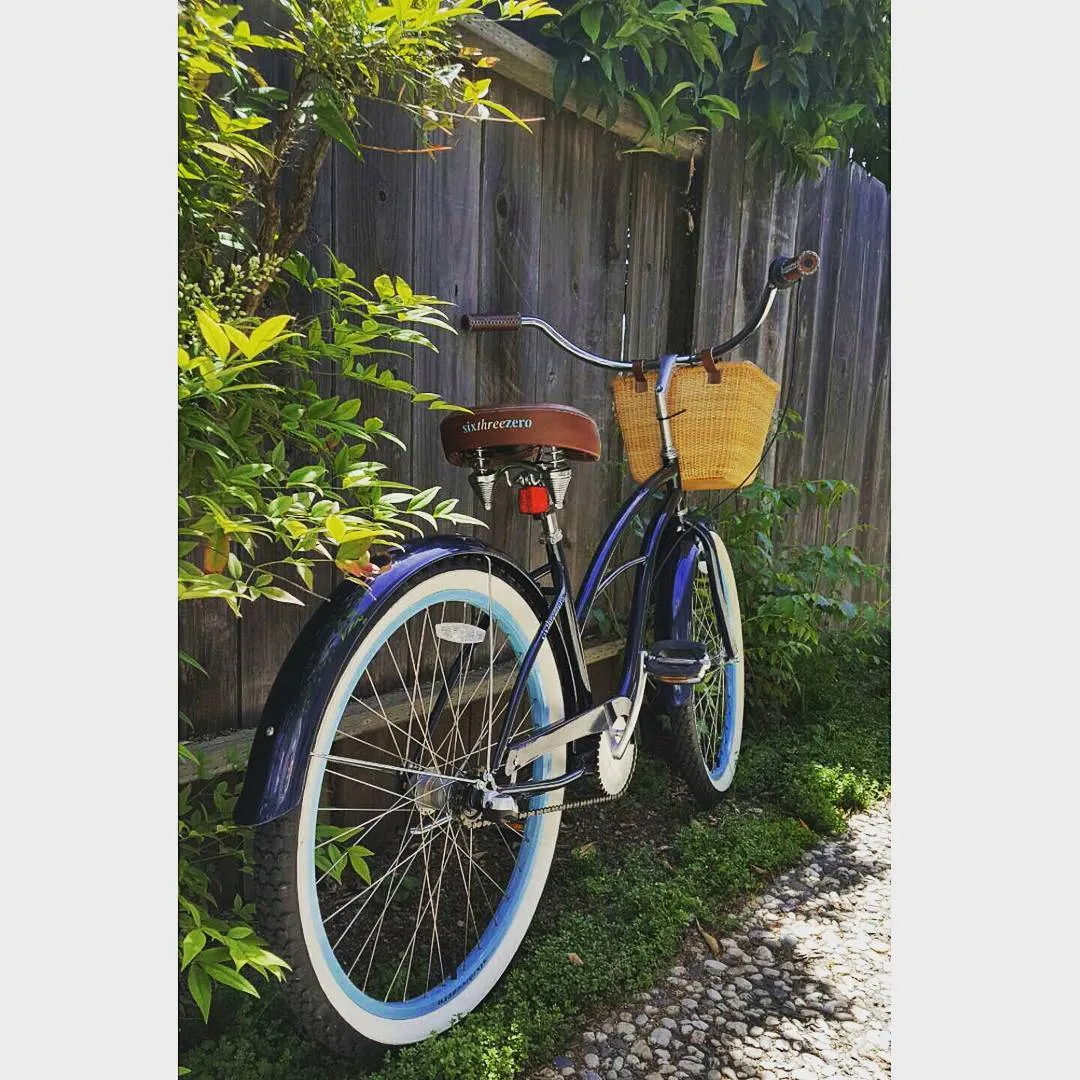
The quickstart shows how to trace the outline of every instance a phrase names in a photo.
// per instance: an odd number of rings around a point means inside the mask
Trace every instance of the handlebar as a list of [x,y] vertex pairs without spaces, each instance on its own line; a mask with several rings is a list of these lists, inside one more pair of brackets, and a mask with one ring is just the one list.
[[[819,266],[819,256],[814,251],[805,251],[797,256],[777,256],[770,265],[763,294],[749,322],[734,336],[718,345],[697,352],[675,357],[675,364],[692,364],[704,362],[706,357],[714,361],[740,344],[758,329],[767,315],[777,292],[790,288],[816,272]],[[466,332],[508,332],[527,327],[538,329],[557,345],[572,355],[598,367],[626,371],[659,367],[659,358],[635,363],[607,358],[591,353],[572,342],[543,320],[532,316],[517,314],[464,314],[461,319],[461,327]]]
[[519,314],[500,315],[496,314],[464,314],[461,320],[462,329],[467,332],[515,331],[521,328],[523,317]]

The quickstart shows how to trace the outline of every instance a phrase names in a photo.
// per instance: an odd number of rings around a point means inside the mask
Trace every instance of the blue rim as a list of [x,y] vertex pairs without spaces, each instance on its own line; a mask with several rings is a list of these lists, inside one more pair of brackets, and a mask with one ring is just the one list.
[[[717,782],[728,768],[733,748],[734,732],[733,719],[737,704],[737,685],[736,680],[742,677],[741,665],[734,660],[729,660],[725,663],[723,672],[724,684],[723,691],[724,695],[723,728],[715,765],[709,771],[710,779]],[[719,584],[722,598],[726,606],[730,609],[730,587],[725,574],[721,572]]]
[[[327,968],[348,998],[369,1013],[382,1019],[407,1020],[432,1013],[461,993],[481,970],[498,948],[521,903],[536,858],[536,837],[543,825],[541,817],[533,816],[526,819],[519,854],[504,895],[479,940],[453,975],[419,997],[402,1002],[387,1002],[366,994],[353,984],[331,948],[321,919],[317,928],[318,945]],[[375,653],[402,624],[423,608],[446,602],[462,601],[486,610],[490,607],[493,621],[507,637],[518,658],[526,651],[531,639],[513,619],[508,610],[487,595],[470,589],[451,588],[430,596],[408,608],[366,651],[366,655],[356,669],[357,675],[349,691],[351,695]],[[528,681],[534,726],[544,726],[550,721],[549,709],[535,665]],[[328,753],[344,710],[345,697],[340,711],[313,750],[317,753]],[[313,873],[308,875],[308,888],[313,910],[321,912]],[[548,774],[550,759],[546,756],[534,764],[533,778],[542,778]],[[318,758],[316,780],[320,791],[326,762]],[[534,805],[542,805],[549,797],[537,796]]]

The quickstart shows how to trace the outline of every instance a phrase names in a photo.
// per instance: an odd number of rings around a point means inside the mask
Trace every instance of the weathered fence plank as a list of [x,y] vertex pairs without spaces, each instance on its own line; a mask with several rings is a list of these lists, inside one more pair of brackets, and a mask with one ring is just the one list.
[[[625,297],[626,240],[629,208],[628,167],[617,157],[618,140],[564,112],[546,121],[543,174],[543,235],[541,244],[540,313],[568,336],[602,355],[619,356]],[[611,508],[618,499],[621,464],[606,458],[597,463],[577,466],[562,520],[570,566],[576,580],[583,574],[591,551],[604,526],[604,508]],[[612,445],[613,415],[609,389],[610,375],[576,361],[544,343],[543,379],[538,388],[538,400],[572,404],[597,420],[603,447]]]
[[[480,175],[482,132],[477,124],[461,123],[447,144],[453,149],[415,158],[414,227],[416,237],[411,282],[414,289],[439,296],[454,305],[448,313],[455,324],[463,312],[476,310],[479,262],[477,241],[480,212]],[[439,350],[438,355],[423,349],[416,350],[413,372],[416,385],[426,390],[436,388],[451,403],[469,405],[476,403],[476,337],[432,329],[428,335]],[[422,489],[436,484],[461,496],[461,509],[474,515],[482,508],[463,481],[463,472],[448,463],[443,454],[438,427],[445,414],[414,411],[410,446],[411,482]]]
[[[512,124],[491,124],[484,129],[480,201],[478,311],[535,314],[539,311],[543,146],[548,133],[545,120],[535,124],[531,135]],[[503,333],[480,335],[477,341],[477,402],[504,403],[537,400],[540,340],[534,332],[521,334]],[[529,565],[536,558],[535,539],[539,534],[531,519],[518,513],[513,494],[501,483],[496,490],[492,515],[492,541]],[[543,100],[519,86],[496,78],[492,94],[520,116],[544,116]],[[463,472],[458,485],[466,481]]]
[[747,141],[741,129],[730,125],[725,131],[711,140],[704,173],[702,206],[699,224],[698,258],[694,321],[694,345],[699,348],[714,344],[729,337],[735,328],[736,316],[734,302],[740,249],[741,207],[743,196],[743,167]]
[[190,723],[180,722],[179,736],[185,739],[213,734],[238,725],[240,695],[239,640],[239,622],[221,599],[182,602],[179,606],[179,648],[201,665],[206,674],[184,663],[179,664],[179,708]]

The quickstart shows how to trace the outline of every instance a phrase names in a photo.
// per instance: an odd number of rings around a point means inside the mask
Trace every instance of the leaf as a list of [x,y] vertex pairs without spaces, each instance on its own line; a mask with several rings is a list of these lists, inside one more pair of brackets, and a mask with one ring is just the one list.
[[359,158],[362,156],[355,136],[337,101],[325,89],[318,89],[314,96],[314,117],[318,127],[336,141],[344,146],[355,156]]
[[325,523],[326,530],[331,539],[336,543],[340,544],[344,539],[347,533],[348,529],[346,522],[337,514],[332,514],[327,516]]
[[695,919],[696,926],[700,935],[714,956],[720,955],[721,950],[718,940],[710,933],[704,930],[699,921]]
[[576,966],[583,966],[584,962],[576,952],[570,952],[567,954],[569,962]]
[[225,359],[230,351],[230,345],[228,337],[223,329],[208,313],[200,309],[195,313],[201,335],[206,343],[220,359]]
[[372,880],[370,870],[364,857],[364,853],[367,849],[360,847],[353,847],[349,849],[349,863],[355,873],[366,883],[370,885]]
[[655,137],[659,135],[661,123],[659,115],[654,105],[645,95],[634,89],[630,89],[630,93],[638,105],[646,119],[649,127],[649,133]]
[[294,486],[313,483],[322,477],[325,473],[325,468],[318,466],[304,466],[292,471],[287,480],[287,486]]
[[843,123],[852,119],[856,116],[863,110],[864,106],[857,103],[847,105],[830,112],[831,119],[838,123]]
[[808,30],[801,35],[791,51],[796,54],[803,54],[810,53],[814,46],[818,32],[814,30]]
[[728,12],[722,7],[708,7],[699,10],[699,15],[707,17],[712,23],[720,29],[733,36],[737,36],[738,32],[735,22]]
[[251,349],[250,339],[234,325],[224,324],[223,329],[229,339],[248,360],[254,359],[254,355]]
[[710,94],[702,97],[701,101],[710,103],[713,108],[718,111],[731,116],[736,119],[740,119],[740,113],[737,105],[729,99],[720,95]]
[[763,45],[758,45],[755,49],[752,57],[750,69],[751,73],[761,70],[767,66],[769,53],[768,47]]
[[414,512],[421,509],[431,503],[440,490],[440,486],[436,485],[418,493],[408,504],[407,511]]
[[281,588],[277,587],[259,589],[261,595],[273,600],[280,602],[304,606],[303,601],[295,597]]
[[598,3],[586,7],[579,15],[581,25],[592,42],[596,44],[600,31],[603,13],[603,5]]
[[196,660],[186,652],[182,650],[178,650],[179,658],[181,662],[201,672],[204,676],[208,676],[207,670]]
[[202,967],[196,965],[189,968],[187,982],[188,990],[199,1009],[205,1023],[207,1024],[212,996],[212,981]]
[[293,317],[289,315],[278,315],[265,320],[251,332],[250,338],[251,356],[258,355],[277,340]]
[[204,947],[207,939],[205,933],[200,929],[196,928],[188,932],[185,936],[182,943],[182,953],[181,970],[185,969]]
[[252,983],[237,971],[223,964],[216,963],[208,965],[206,971],[217,982],[255,997],[259,997],[259,993]]

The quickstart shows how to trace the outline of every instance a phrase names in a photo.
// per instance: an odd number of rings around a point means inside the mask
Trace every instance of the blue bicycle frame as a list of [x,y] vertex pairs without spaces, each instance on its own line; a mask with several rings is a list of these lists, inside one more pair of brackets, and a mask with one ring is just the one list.
[[[651,601],[655,601],[653,611],[655,636],[688,636],[693,584],[701,560],[706,559],[721,638],[728,657],[734,654],[720,596],[719,571],[707,526],[687,514],[684,493],[680,485],[677,461],[671,461],[646,480],[618,510],[595,551],[575,603],[572,597],[561,533],[557,531],[547,539],[548,563],[532,577],[550,576],[555,592],[548,614],[527,651],[513,688],[492,761],[504,763],[508,747],[511,718],[527,684],[529,673],[543,643],[556,628],[569,647],[570,685],[565,688],[567,718],[554,728],[566,726],[601,703],[594,701],[580,638],[588,616],[599,594],[627,570],[636,570],[624,659],[617,696],[635,700],[644,676],[640,660]],[[648,502],[659,495],[662,501],[645,530],[638,554],[611,571],[607,570],[620,540]],[[584,769],[571,759],[567,774],[546,780],[498,785],[505,794],[533,794],[567,785],[583,774]],[[683,703],[693,690],[689,684],[662,684],[658,703],[665,708]],[[514,745],[521,747],[541,736],[532,736]],[[595,726],[600,731],[603,717],[597,716]],[[541,734],[550,740],[553,728]]]
[[[679,364],[711,364],[754,332],[764,320],[777,292],[816,272],[818,255],[806,251],[797,258],[780,256],[771,263],[765,290],[747,326],[725,342],[696,354],[666,356],[632,364],[595,355],[570,342],[541,319],[519,315],[467,315],[461,320],[464,330],[513,331],[527,326],[538,329],[567,352],[598,367],[633,372],[643,390],[646,369],[657,370],[655,391],[661,438],[661,467],[623,503],[600,541],[575,601],[560,531],[553,510],[540,515],[548,563],[529,575],[506,555],[473,538],[441,536],[405,544],[368,587],[344,583],[308,624],[276,679],[257,730],[235,819],[242,824],[262,824],[292,810],[299,801],[303,780],[301,764],[310,754],[319,707],[337,675],[337,648],[343,635],[373,616],[412,576],[443,560],[465,556],[498,565],[537,608],[548,607],[517,673],[492,761],[495,774],[487,778],[504,794],[529,795],[567,786],[587,771],[581,750],[595,746],[595,736],[610,727],[616,705],[636,719],[641,705],[646,620],[652,610],[654,640],[690,641],[694,581],[705,563],[722,646],[728,659],[737,659],[726,617],[721,584],[723,573],[709,527],[688,514],[666,408],[666,387]],[[582,631],[598,595],[623,573],[635,570],[629,626],[618,694],[607,702],[595,702],[582,645]],[[510,727],[541,648],[550,640],[563,678],[565,718],[510,745]],[[548,779],[511,782],[507,761],[530,760],[556,745],[568,746],[567,773]],[[624,533],[650,500],[661,503],[646,528],[638,554],[609,572],[608,566]],[[653,706],[663,711],[686,703],[693,691],[692,684],[660,682]],[[536,582],[550,577],[549,603]],[[433,722],[446,701],[440,694],[429,719]]]

